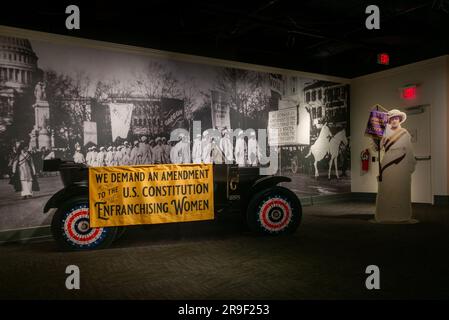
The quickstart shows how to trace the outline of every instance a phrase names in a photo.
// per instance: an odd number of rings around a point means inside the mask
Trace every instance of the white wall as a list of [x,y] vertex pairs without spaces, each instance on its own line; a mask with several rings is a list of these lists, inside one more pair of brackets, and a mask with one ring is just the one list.
[[[378,103],[389,109],[396,107],[401,107],[425,104],[431,104],[431,128],[432,183],[433,195],[448,195],[448,121],[449,117],[448,112],[448,76],[448,66],[449,56],[443,56],[412,64],[352,79],[351,84],[351,144],[352,192],[377,192],[377,182],[376,178],[378,174],[377,163],[370,162],[370,171],[362,176],[360,168],[360,152],[370,146],[370,139],[364,135],[370,109],[374,105]],[[406,102],[400,98],[399,88],[412,83],[419,84],[417,100]]]

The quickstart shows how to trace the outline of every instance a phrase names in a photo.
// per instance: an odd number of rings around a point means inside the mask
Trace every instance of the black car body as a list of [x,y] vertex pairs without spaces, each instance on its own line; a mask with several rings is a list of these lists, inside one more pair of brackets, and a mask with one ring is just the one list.
[[[213,164],[214,188],[214,212],[237,209],[246,215],[247,222],[251,230],[264,234],[276,234],[289,233],[295,231],[299,225],[302,214],[301,203],[294,193],[278,184],[282,182],[289,182],[291,178],[280,176],[260,176],[258,167],[240,167],[235,164]],[[88,224],[88,203],[89,199],[88,166],[58,159],[44,160],[44,171],[59,171],[64,187],[50,198],[43,209],[46,214],[52,207],[57,209],[52,221],[52,232],[55,239],[63,249],[76,250],[103,248],[109,246],[122,231],[124,227],[90,228]],[[78,219],[69,218],[77,212]]]

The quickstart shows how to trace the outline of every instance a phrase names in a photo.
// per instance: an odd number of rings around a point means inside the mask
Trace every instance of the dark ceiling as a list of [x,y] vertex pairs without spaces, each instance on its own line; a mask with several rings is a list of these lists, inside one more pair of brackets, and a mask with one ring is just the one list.
[[[163,1],[70,1],[44,1],[28,2],[9,0],[9,4],[1,4],[0,24],[10,26],[112,42],[258,64],[345,77],[350,78],[445,54],[449,52],[449,0],[404,0],[398,1],[318,0],[296,1],[274,0],[257,1],[253,0]],[[65,25],[65,7],[70,4],[78,4],[81,14],[81,30],[66,30]],[[365,25],[365,7],[374,3],[380,7],[380,30],[366,30]],[[382,51],[391,54],[389,67],[376,64],[376,55]]]

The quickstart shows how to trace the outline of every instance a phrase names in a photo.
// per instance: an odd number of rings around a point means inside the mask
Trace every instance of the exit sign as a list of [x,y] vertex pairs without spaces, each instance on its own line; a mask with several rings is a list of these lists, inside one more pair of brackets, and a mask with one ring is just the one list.
[[408,85],[408,86],[401,88],[401,97],[406,100],[412,100],[416,99],[417,93],[417,86],[415,85]]
[[383,65],[389,65],[390,57],[387,53],[381,53],[377,55],[377,63]]

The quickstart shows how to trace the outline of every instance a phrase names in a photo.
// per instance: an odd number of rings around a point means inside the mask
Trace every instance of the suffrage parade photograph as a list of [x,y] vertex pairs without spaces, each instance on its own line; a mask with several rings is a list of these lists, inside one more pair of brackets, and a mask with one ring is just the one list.
[[[45,200],[62,186],[58,172],[44,172],[44,161],[56,158],[95,167],[158,164],[215,163],[235,163],[241,167],[269,166],[266,160],[262,165],[260,157],[268,158],[272,149],[277,157],[272,173],[293,177],[293,191],[300,196],[346,193],[350,191],[350,166],[349,89],[348,85],[312,79],[233,68],[209,66],[132,54],[9,37],[1,37],[0,41],[5,44],[0,54],[2,75],[1,92],[2,125],[0,135],[2,184],[0,230],[37,226],[48,224],[44,216],[29,213],[35,209],[41,208]],[[172,138],[171,133],[177,129],[184,129],[183,134]],[[265,150],[259,149],[258,139],[262,139]],[[16,213],[14,208],[20,208],[24,215]]]

